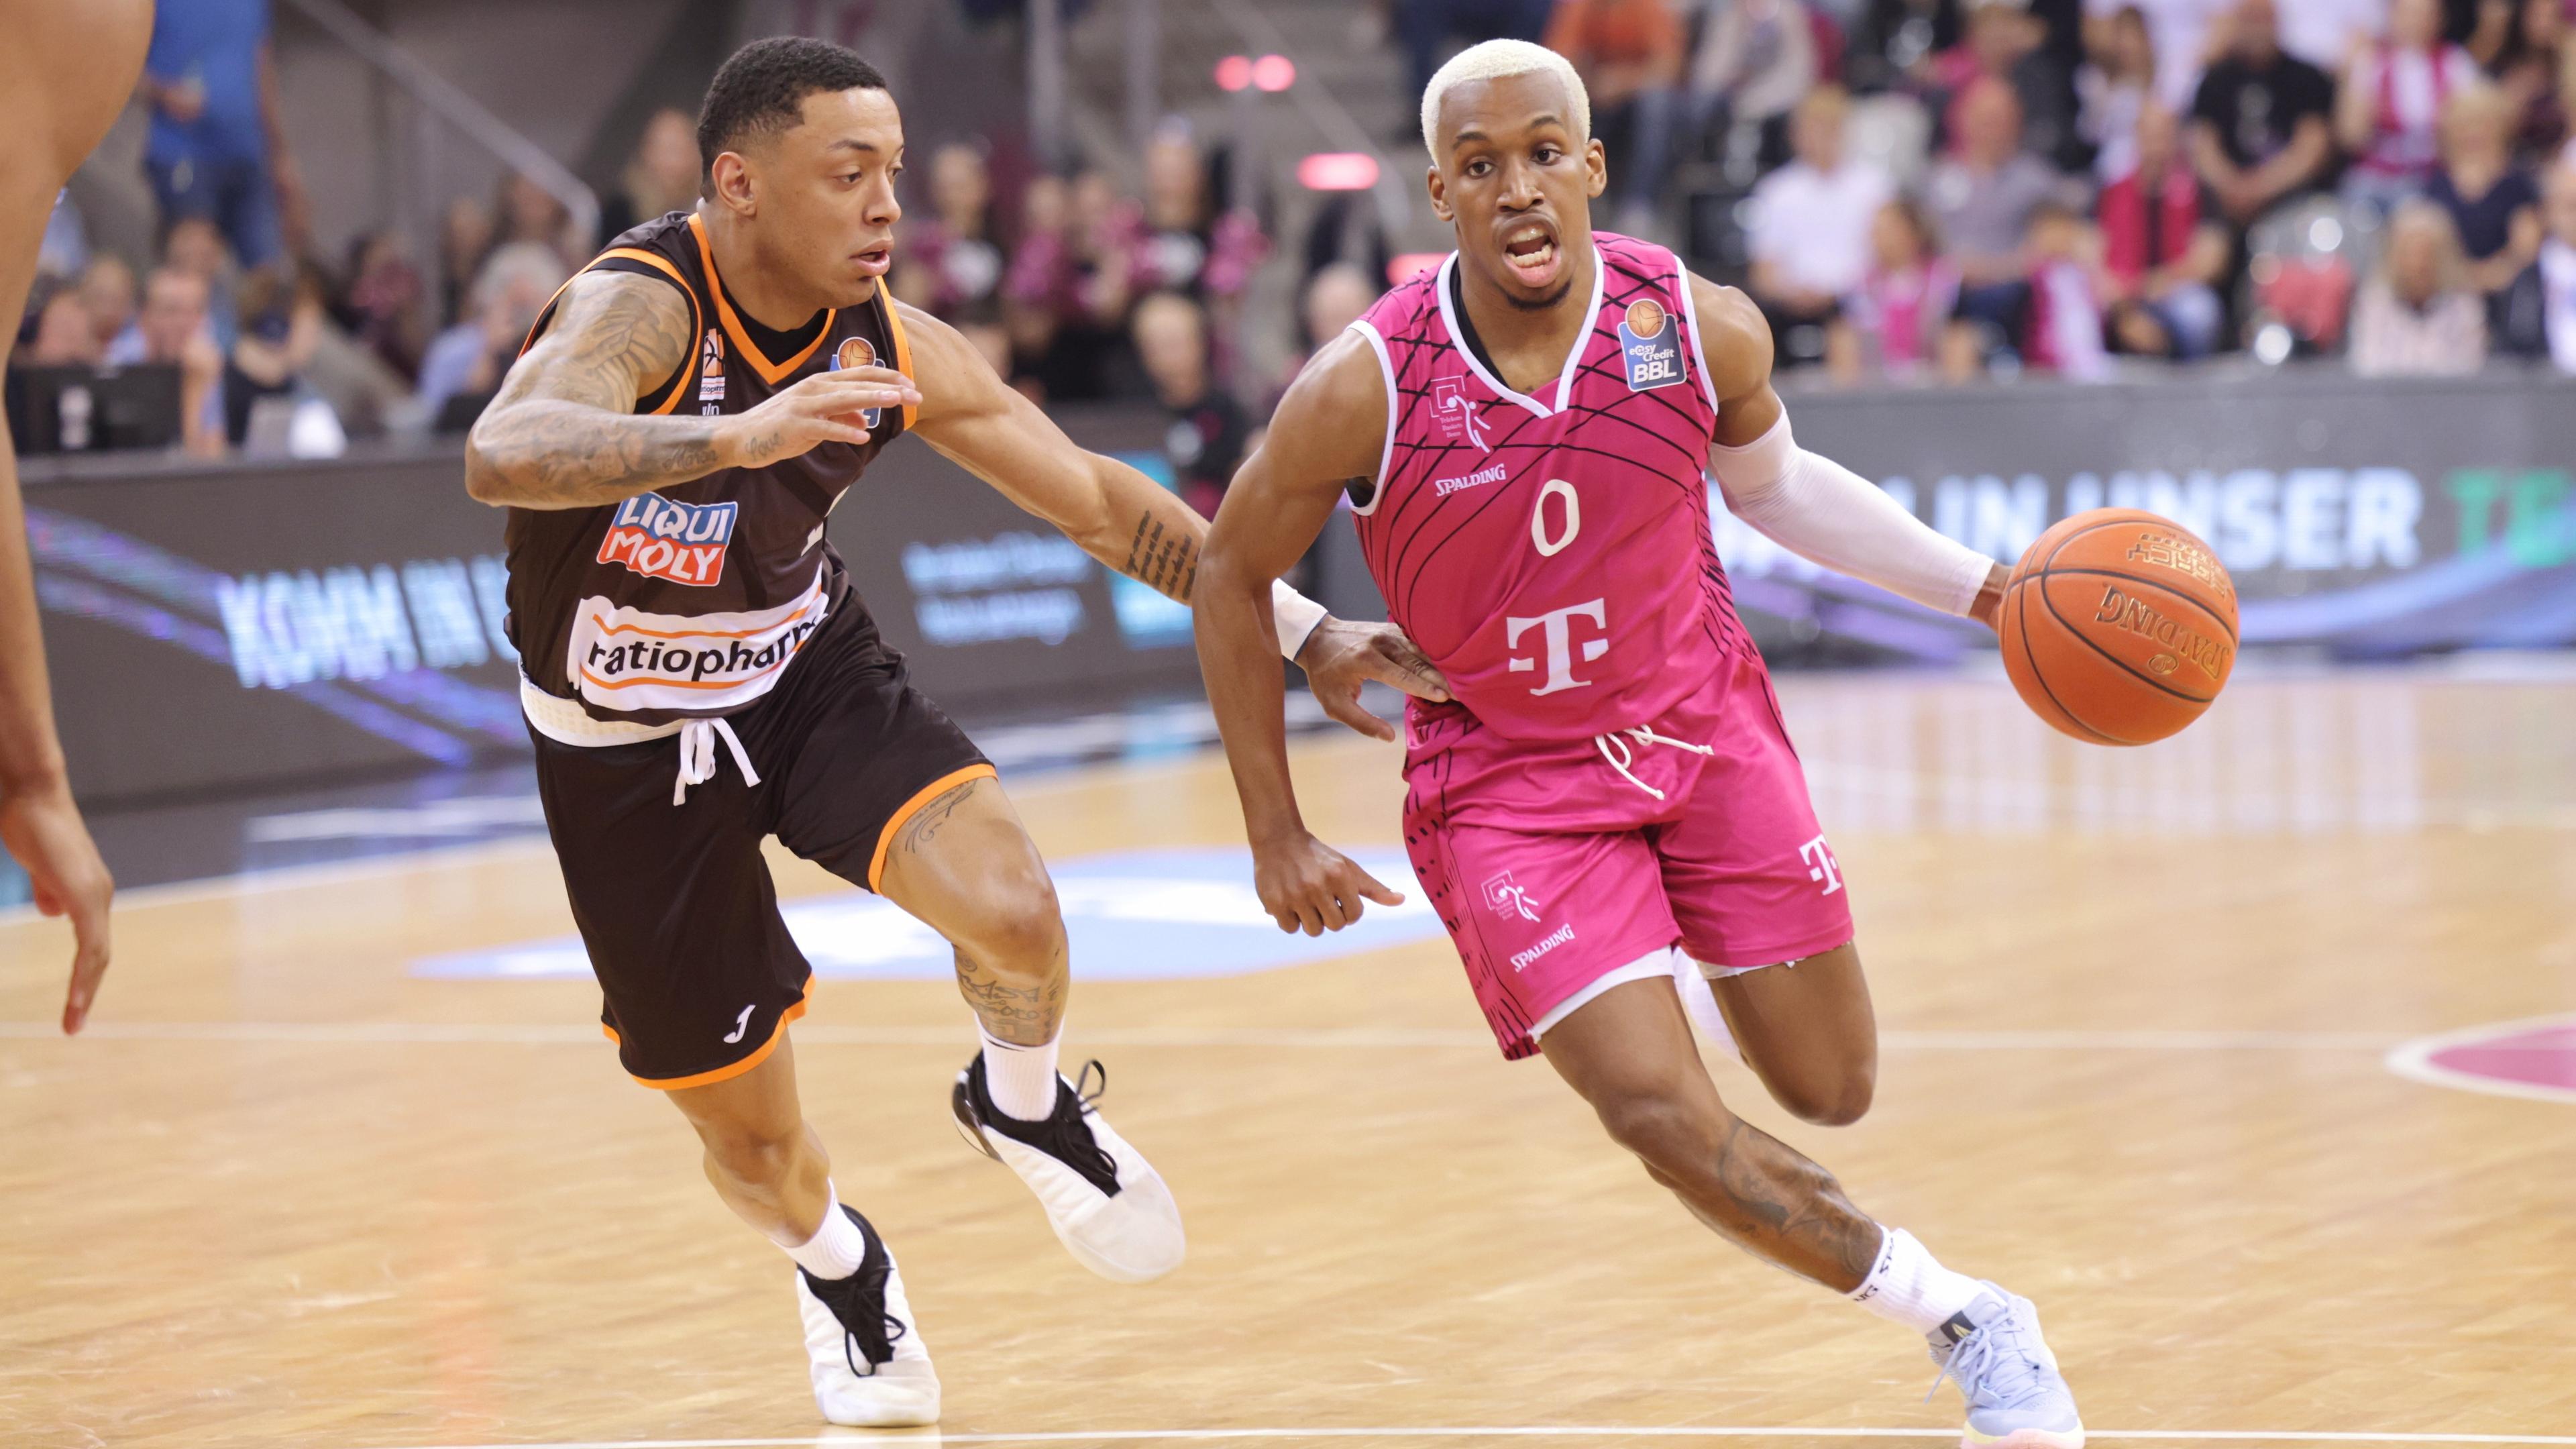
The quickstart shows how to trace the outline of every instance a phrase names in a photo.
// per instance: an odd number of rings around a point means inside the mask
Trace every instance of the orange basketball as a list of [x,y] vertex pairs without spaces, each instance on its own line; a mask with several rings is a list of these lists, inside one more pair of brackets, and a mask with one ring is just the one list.
[[2237,651],[2238,612],[2233,582],[2206,543],[2170,520],[2138,509],[2102,509],[2079,514],[2052,527],[2027,550],[2009,576],[1999,617],[2004,664],[2020,696],[2044,720],[2067,735],[2103,745],[2140,745],[2174,735],[2204,713],[2226,683]]

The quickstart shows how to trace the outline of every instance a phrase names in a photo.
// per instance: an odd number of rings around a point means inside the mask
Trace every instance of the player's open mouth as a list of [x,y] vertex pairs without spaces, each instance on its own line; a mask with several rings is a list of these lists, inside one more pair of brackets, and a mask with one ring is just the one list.
[[1557,238],[1552,228],[1541,222],[1532,221],[1520,225],[1507,232],[1503,240],[1504,258],[1520,282],[1535,288],[1543,288],[1555,280],[1559,270],[1561,256]]
[[890,267],[891,248],[890,243],[882,243],[853,254],[853,259],[864,274],[873,277],[883,277]]

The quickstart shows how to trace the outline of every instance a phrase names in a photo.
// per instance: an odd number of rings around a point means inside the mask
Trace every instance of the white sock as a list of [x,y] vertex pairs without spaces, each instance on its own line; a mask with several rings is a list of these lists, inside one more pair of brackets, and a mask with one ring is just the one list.
[[798,1265],[817,1279],[834,1280],[848,1277],[859,1269],[865,1250],[865,1237],[855,1221],[841,1211],[836,1189],[827,1180],[827,1206],[821,1226],[808,1242],[786,1251]]
[[1863,1283],[1847,1296],[1875,1314],[1929,1335],[1987,1290],[1981,1282],[1941,1266],[1909,1232],[1894,1228],[1883,1228],[1883,1240],[1877,1261]]
[[1000,1041],[978,1024],[988,1092],[995,1107],[1009,1117],[1023,1121],[1041,1121],[1053,1115],[1058,1095],[1058,1044],[1062,1034],[1040,1046],[1026,1046]]

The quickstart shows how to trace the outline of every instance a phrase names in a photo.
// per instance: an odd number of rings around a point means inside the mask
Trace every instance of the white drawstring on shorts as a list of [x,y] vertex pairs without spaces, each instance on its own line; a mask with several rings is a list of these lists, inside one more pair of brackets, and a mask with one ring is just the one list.
[[724,740],[747,785],[758,786],[760,780],[739,740],[726,719],[718,717],[687,720],[679,735],[679,765],[673,800],[675,806],[681,805],[690,786],[713,779],[717,766],[714,743],[719,736]]
[[1656,744],[1677,747],[1705,756],[1713,754],[1713,747],[1660,736],[1649,727],[1639,727],[1595,736],[1596,747],[1617,772],[1630,783],[1657,800],[1666,799],[1666,793],[1642,781],[1631,772],[1634,756],[1626,741],[1618,736],[1624,734],[1644,744]]

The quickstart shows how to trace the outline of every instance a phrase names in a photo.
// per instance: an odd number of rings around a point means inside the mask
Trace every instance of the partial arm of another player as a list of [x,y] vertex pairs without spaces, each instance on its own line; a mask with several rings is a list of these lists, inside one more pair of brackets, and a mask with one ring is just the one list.
[[[1033,514],[1051,523],[1096,559],[1182,603],[1196,603],[1209,524],[1177,496],[1125,463],[1077,447],[1041,409],[1006,384],[963,337],[943,322],[906,305],[902,316],[926,399],[912,429],[934,448]],[[1371,678],[1425,698],[1445,698],[1445,683],[1402,635],[1390,626],[1338,620],[1282,584],[1271,594],[1279,609],[1275,652],[1301,663],[1329,714],[1356,730],[1391,740],[1394,731],[1356,706],[1361,683]]]
[[1768,326],[1753,303],[1740,292],[1692,277],[1704,365],[1719,402],[1719,423],[1709,462],[1733,514],[1769,539],[1808,560],[1936,609],[1993,625],[2008,570],[1927,526],[1880,489],[1838,463],[1797,446],[1784,408],[1771,383],[1772,343]]
[[467,491],[487,504],[546,510],[598,506],[731,467],[756,467],[801,454],[826,441],[863,442],[868,435],[855,416],[865,409],[918,403],[920,395],[901,374],[880,367],[816,373],[743,413],[721,417],[637,415],[634,402],[696,357],[690,306],[674,286],[652,278],[620,272],[591,272],[576,278],[558,301],[555,319],[543,337],[517,360],[469,436],[466,453]]
[[1320,350],[1301,372],[1275,413],[1260,449],[1239,468],[1208,537],[1194,622],[1202,670],[1243,809],[1260,900],[1283,930],[1318,935],[1360,919],[1366,899],[1397,906],[1403,898],[1306,830],[1296,802],[1286,754],[1281,673],[1269,655],[1271,582],[1299,559],[1327,523],[1346,484],[1376,479],[1389,418],[1385,390],[1366,340],[1346,332]]

